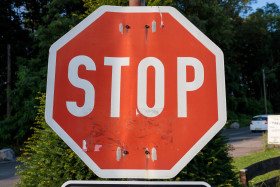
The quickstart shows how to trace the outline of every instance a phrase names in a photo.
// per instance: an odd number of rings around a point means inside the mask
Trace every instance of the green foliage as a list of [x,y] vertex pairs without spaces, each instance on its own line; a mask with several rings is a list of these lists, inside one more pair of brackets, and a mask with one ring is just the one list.
[[[232,85],[233,81],[228,82],[231,86],[231,90],[228,90],[229,97],[234,97],[231,99],[248,98],[252,98],[252,101],[259,101],[264,98],[263,89],[263,77],[262,70],[265,69],[266,79],[267,100],[270,100],[273,105],[270,112],[279,112],[279,91],[279,84],[275,83],[279,81],[279,73],[280,59],[278,58],[280,54],[279,48],[274,48],[275,40],[279,43],[280,29],[279,25],[280,15],[279,7],[274,4],[268,4],[263,9],[259,9],[255,12],[251,14],[245,19],[237,25],[236,41],[236,45],[234,48],[235,60],[234,64],[239,64],[236,80],[239,84]],[[242,113],[250,113],[250,110],[246,109]],[[264,106],[263,111],[258,113],[264,113]]]
[[176,176],[175,180],[203,181],[207,182],[212,186],[231,186],[235,187],[239,186],[238,181],[236,174],[233,170],[234,169],[232,164],[233,160],[228,153],[231,148],[226,144],[228,140],[223,136],[219,133],[207,144],[189,164]]
[[[84,3],[84,7],[87,8],[87,9],[84,14],[80,15],[79,16],[80,19],[84,18],[91,13],[101,6],[106,5],[124,6],[128,6],[129,4],[129,0],[83,0]],[[146,6],[169,6],[174,5],[174,1],[172,0],[147,0],[146,2]]]
[[69,180],[84,180],[95,179],[97,178],[93,173],[76,155],[55,133],[50,127],[46,124],[44,116],[45,106],[45,94],[40,94],[41,96],[36,98],[40,101],[40,106],[36,107],[37,111],[37,115],[35,120],[35,124],[32,128],[34,133],[25,143],[25,148],[22,150],[23,152],[22,156],[17,159],[23,163],[23,165],[18,166],[18,170],[17,174],[20,178],[19,186],[61,186],[65,182]]
[[[3,0],[0,4],[1,13],[0,18],[0,63],[0,103],[0,126],[1,124],[0,133],[0,149],[6,147],[11,146],[15,147],[16,143],[21,141],[23,139],[16,139],[24,132],[20,130],[18,132],[19,126],[14,126],[16,119],[11,116],[7,116],[7,109],[8,97],[10,101],[11,107],[14,98],[11,90],[8,90],[7,85],[7,48],[9,43],[11,47],[10,55],[11,63],[11,78],[10,85],[12,90],[15,87],[17,66],[16,61],[18,56],[26,57],[28,52],[27,51],[30,45],[28,33],[25,29],[21,27],[22,21],[20,15],[17,10],[22,4],[22,2],[14,0]],[[14,115],[14,110],[12,106],[11,115]]]
[[83,0],[84,4],[84,6],[86,9],[85,13],[80,15],[79,14],[80,19],[84,18],[91,13],[101,6],[105,5],[109,5],[124,6],[128,6],[129,4],[129,0]]
[[[27,56],[21,55],[17,57],[16,63],[17,70],[15,74],[14,88],[11,92],[12,104],[12,116],[5,118],[4,116],[0,116],[1,131],[0,132],[0,147],[12,146],[20,146],[25,139],[31,135],[30,126],[33,122],[35,117],[36,111],[34,107],[36,104],[35,98],[38,91],[45,92],[46,84],[48,53],[49,47],[64,34],[71,29],[71,25],[76,25],[79,21],[77,17],[73,16],[73,14],[82,13],[84,12],[83,3],[79,0],[69,0],[65,1],[55,0],[50,1],[44,0],[41,1],[27,0],[24,3],[26,11],[22,15],[25,20],[24,24],[26,30],[30,31],[32,39],[29,39],[33,46],[26,45],[23,49],[27,48]],[[0,99],[0,111],[2,102]],[[0,82],[0,88],[2,88]]]
[[[228,97],[230,98],[227,98],[228,105],[232,107],[227,111],[228,115],[228,120],[229,124],[234,121],[238,122],[241,126],[242,127],[249,126],[252,118],[254,116],[262,114],[265,114],[265,109],[264,102],[263,98],[258,100],[254,98],[248,98],[244,97],[240,98]],[[272,105],[268,100],[267,102],[267,106],[268,112],[269,114],[273,113]]]

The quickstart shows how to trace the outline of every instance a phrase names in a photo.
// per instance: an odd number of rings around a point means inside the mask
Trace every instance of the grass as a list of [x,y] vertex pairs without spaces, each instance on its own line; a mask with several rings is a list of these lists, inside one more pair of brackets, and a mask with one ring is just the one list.
[[[233,164],[235,167],[235,172],[239,172],[240,169],[243,169],[255,163],[271,158],[275,157],[280,156],[280,151],[279,149],[271,148],[272,149],[268,149],[264,152],[260,152],[245,156],[237,158],[234,158],[234,160]],[[271,178],[276,176],[280,176],[280,170],[276,170],[254,178],[253,180],[252,178],[253,183],[255,184],[260,182]]]
[[263,175],[258,176],[251,180],[251,183],[256,184],[263,181],[267,180],[276,176],[280,176],[280,170],[274,170],[276,171],[272,171]]

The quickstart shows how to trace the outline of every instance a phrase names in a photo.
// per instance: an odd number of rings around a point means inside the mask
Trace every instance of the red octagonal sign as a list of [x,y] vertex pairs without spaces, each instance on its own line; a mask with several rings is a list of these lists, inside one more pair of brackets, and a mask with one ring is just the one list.
[[103,6],[94,12],[56,42],[50,48],[48,71],[46,112],[46,121],[53,129],[97,175],[104,178],[170,178],[175,176],[211,139],[222,128],[226,121],[225,87],[223,53],[217,46],[175,9],[170,7],[125,7]]

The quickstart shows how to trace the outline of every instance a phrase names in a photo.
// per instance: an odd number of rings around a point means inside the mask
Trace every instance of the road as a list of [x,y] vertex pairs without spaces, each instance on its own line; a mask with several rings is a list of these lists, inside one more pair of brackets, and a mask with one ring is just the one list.
[[13,161],[15,162],[8,161],[10,162],[0,162],[0,187],[13,187],[15,182],[18,182],[19,177],[17,176],[15,176],[16,169],[15,168],[18,164],[19,166],[19,162]]
[[262,137],[263,133],[262,132],[252,133],[251,132],[248,126],[244,128],[234,129],[227,129],[223,131],[223,134],[228,136],[229,140],[229,144],[231,144],[234,148],[235,149],[229,153],[234,157],[238,157],[251,154],[253,153],[262,151],[263,149],[264,142]]

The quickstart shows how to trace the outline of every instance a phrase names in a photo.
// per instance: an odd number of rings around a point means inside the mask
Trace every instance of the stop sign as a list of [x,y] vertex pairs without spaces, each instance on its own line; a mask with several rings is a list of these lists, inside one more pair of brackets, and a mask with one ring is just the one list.
[[99,177],[108,178],[170,178],[175,176],[211,139],[223,126],[226,121],[226,110],[223,53],[216,45],[175,9],[170,7],[123,7],[103,6],[95,11],[51,46],[49,57],[46,108],[46,121],[53,129]]

